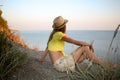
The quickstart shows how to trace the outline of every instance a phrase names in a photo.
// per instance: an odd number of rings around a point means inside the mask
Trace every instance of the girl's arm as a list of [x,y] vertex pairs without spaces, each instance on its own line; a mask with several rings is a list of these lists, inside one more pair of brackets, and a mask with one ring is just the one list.
[[94,51],[92,44],[88,44],[88,43],[82,41],[78,41],[71,38],[66,35],[64,36],[63,36],[62,40],[63,40],[70,43],[80,46],[88,46],[93,53]]
[[63,40],[70,43],[80,46],[90,46],[92,45],[82,41],[78,41],[71,38],[66,35],[64,36],[63,36],[62,40]]
[[41,58],[38,60],[41,62],[43,62],[45,59],[49,51],[48,52],[48,48],[46,48],[44,52],[42,54]]

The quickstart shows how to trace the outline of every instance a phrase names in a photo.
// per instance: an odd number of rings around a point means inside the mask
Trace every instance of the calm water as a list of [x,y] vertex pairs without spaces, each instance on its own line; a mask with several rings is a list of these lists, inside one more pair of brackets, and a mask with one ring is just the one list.
[[[70,30],[66,32],[68,33],[67,34],[71,37],[77,40],[80,40],[90,43],[93,41],[94,41],[93,45],[95,49],[95,54],[101,57],[104,57],[105,55],[105,53],[107,53],[108,48],[112,39],[114,32],[115,31],[111,31],[101,30],[103,31],[95,30]],[[32,47],[37,47],[41,50],[44,50],[46,47],[47,42],[49,35],[51,31],[47,30],[49,31],[22,31],[21,30],[20,35],[27,44]],[[114,50],[116,48],[120,49],[120,31],[119,31],[114,41],[112,46]],[[66,43],[65,50],[65,52],[69,54],[70,53],[75,50],[78,46],[72,44]],[[116,51],[119,53],[120,53],[120,51]]]

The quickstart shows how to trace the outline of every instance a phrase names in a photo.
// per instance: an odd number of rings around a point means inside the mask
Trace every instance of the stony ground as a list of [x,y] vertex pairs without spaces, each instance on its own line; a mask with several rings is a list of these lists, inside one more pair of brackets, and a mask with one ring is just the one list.
[[11,80],[68,80],[68,77],[66,73],[62,73],[57,71],[54,69],[52,64],[49,58],[49,56],[47,56],[46,61],[42,63],[39,62],[35,59],[39,58],[42,52],[42,51],[27,50],[26,51],[28,55],[28,58],[26,62],[19,68],[18,67],[18,71],[13,73],[13,77],[12,75]]
[[[46,57],[46,61],[42,63],[38,62],[36,59],[40,58],[42,53],[42,51],[38,51],[27,49],[20,47],[16,46],[16,48],[17,48],[21,51],[27,53],[28,58],[27,59],[25,63],[21,66],[17,68],[15,72],[13,72],[12,77],[11,77],[7,80],[69,80],[69,76],[68,76],[65,71],[64,73],[56,71],[53,67],[52,63],[49,57],[49,55]],[[92,75],[93,76],[95,77],[95,80],[100,80],[107,79],[109,77],[108,75],[107,78],[99,79],[102,77],[103,77],[102,75],[101,77],[101,73],[105,76],[106,74],[105,74],[106,72],[103,74],[104,73],[100,71],[104,70],[104,67],[103,69],[100,65],[96,64],[90,64],[90,62],[86,63],[85,61],[85,64],[82,64],[82,63],[78,66],[80,66],[76,72],[72,77],[77,78],[77,77],[79,78],[75,80],[77,80],[81,79],[82,80],[86,80],[85,78],[81,78],[85,76],[90,80],[93,80],[93,77],[91,77],[90,73],[88,77],[87,73],[86,75],[83,75],[83,71],[89,69],[88,72],[90,72]],[[106,75],[111,74],[111,72],[110,70],[108,74],[108,71]],[[100,74],[99,76],[96,76],[96,74]],[[80,71],[83,70],[82,72]],[[105,70],[106,71],[108,70]]]

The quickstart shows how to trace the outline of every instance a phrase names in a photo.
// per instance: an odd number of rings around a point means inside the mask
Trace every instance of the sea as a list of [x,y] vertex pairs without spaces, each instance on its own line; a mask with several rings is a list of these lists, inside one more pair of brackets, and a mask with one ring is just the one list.
[[[95,51],[95,54],[101,58],[106,58],[106,54],[108,53],[109,47],[111,43],[112,39],[114,35],[114,30],[68,30],[66,33],[68,36],[76,40],[83,41],[88,43],[92,43]],[[25,41],[27,45],[34,48],[34,47],[39,49],[40,51],[44,51],[46,47],[49,36],[51,32],[51,30],[42,30],[38,31],[20,31],[19,35],[20,35],[21,38]],[[120,55],[120,31],[118,31],[118,32],[112,43],[112,45],[110,49],[110,53],[112,57],[114,56],[115,59],[116,57],[116,56]],[[65,53],[69,54],[75,50],[78,46],[73,44],[67,43],[65,43]],[[117,55],[113,55],[114,54],[115,54]]]

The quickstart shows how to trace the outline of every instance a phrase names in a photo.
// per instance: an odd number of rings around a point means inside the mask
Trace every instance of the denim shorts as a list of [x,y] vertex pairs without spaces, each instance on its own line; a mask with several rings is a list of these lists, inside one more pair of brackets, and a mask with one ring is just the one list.
[[62,72],[70,70],[70,71],[74,72],[75,70],[75,64],[74,59],[72,55],[67,55],[69,56],[64,56],[57,60],[54,64],[55,69]]

